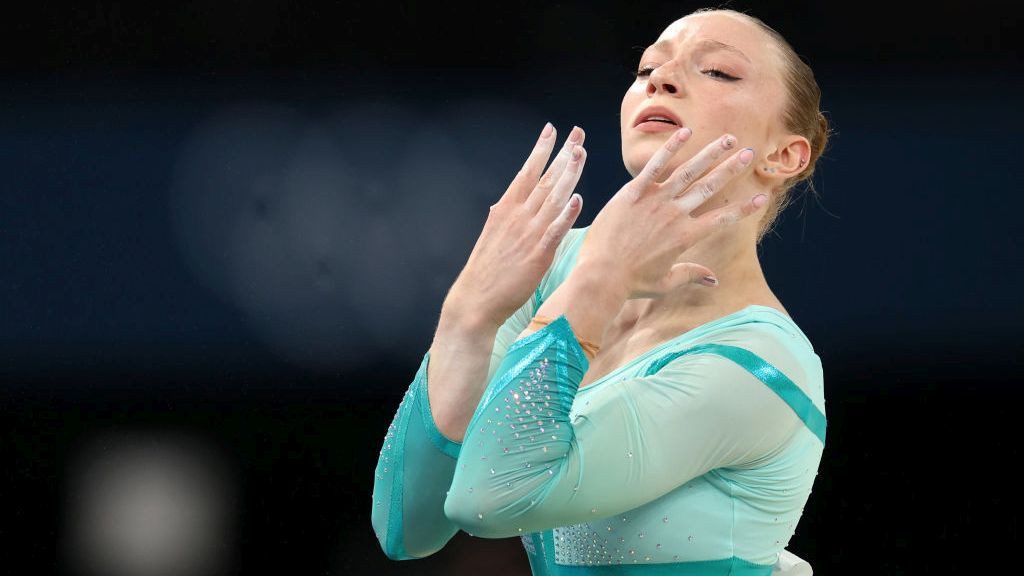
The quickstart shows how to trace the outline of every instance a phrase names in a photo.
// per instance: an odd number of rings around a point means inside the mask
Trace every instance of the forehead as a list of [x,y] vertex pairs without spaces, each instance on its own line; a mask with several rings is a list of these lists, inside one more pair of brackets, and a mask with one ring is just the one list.
[[744,17],[724,12],[710,12],[689,15],[673,22],[660,34],[655,43],[660,47],[672,50],[680,46],[710,40],[732,46],[740,50],[754,63],[775,63],[775,47],[771,38],[755,23]]

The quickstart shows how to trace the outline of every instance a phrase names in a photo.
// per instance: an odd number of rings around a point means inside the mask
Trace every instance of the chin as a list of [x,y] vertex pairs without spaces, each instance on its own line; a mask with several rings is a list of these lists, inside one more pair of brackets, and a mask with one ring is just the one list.
[[[654,154],[661,146],[664,142],[656,143],[652,143],[645,145],[639,145],[635,144],[630,146],[628,150],[623,150],[623,160],[625,168],[630,175],[635,178],[642,171]],[[671,159],[668,165],[668,169],[665,173],[666,177],[680,165],[688,159],[683,151],[677,151],[676,155]]]

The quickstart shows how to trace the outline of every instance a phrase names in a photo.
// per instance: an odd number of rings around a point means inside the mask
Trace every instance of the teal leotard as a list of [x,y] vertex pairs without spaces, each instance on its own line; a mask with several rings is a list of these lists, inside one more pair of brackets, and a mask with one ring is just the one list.
[[789,317],[772,308],[754,305],[706,323],[652,349],[578,391],[588,363],[564,315],[527,337],[515,341],[544,299],[569,275],[587,228],[571,230],[533,298],[505,322],[495,340],[487,386],[462,443],[450,442],[434,426],[427,397],[426,355],[387,432],[376,469],[371,522],[386,554],[393,559],[421,558],[437,551],[460,529],[479,537],[521,536],[535,576],[626,574],[649,575],[767,575],[793,534],[811,489],[823,451],[826,427],[821,362],[806,337]]

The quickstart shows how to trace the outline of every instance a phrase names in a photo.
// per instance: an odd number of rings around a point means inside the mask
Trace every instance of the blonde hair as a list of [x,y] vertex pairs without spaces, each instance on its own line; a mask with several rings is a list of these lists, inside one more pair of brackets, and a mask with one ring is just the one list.
[[818,194],[812,179],[817,161],[825,150],[830,133],[829,122],[820,109],[821,92],[811,69],[801,58],[781,34],[756,17],[730,9],[702,8],[691,13],[725,12],[744,18],[757,25],[774,40],[782,57],[784,68],[783,81],[789,98],[781,116],[785,127],[791,133],[806,137],[810,145],[810,155],[805,169],[799,174],[785,181],[772,195],[766,214],[761,218],[757,240],[758,244],[766,234],[771,231],[779,215],[792,201],[791,191],[797,183],[806,182],[806,190],[814,195]]

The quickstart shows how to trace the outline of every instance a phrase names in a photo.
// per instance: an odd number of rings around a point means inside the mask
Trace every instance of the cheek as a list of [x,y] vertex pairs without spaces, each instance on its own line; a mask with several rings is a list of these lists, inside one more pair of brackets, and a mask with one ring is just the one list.
[[638,108],[646,97],[646,82],[635,81],[629,87],[624,95],[620,109],[620,127],[624,130],[633,118]]

